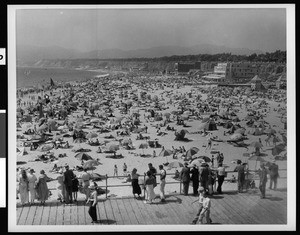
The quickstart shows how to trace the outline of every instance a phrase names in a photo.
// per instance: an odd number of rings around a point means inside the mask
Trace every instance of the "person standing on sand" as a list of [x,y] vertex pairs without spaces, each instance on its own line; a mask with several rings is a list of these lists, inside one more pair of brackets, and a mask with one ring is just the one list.
[[124,161],[123,168],[123,175],[126,175],[127,171],[127,166],[125,162]]
[[113,176],[118,176],[118,168],[116,164],[114,166],[114,171]]

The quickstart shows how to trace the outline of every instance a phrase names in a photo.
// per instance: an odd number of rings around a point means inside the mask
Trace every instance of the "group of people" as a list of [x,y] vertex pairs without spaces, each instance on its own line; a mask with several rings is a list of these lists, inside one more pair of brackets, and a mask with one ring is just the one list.
[[17,197],[18,199],[18,194],[20,195],[20,199],[21,203],[23,206],[28,204],[32,205],[34,204],[36,199],[39,200],[42,205],[44,205],[46,200],[47,200],[50,195],[50,192],[47,185],[47,181],[51,179],[46,175],[44,170],[40,170],[40,176],[36,177],[34,169],[30,169],[28,173],[25,169],[21,169],[18,173],[17,178],[18,185],[17,190]]

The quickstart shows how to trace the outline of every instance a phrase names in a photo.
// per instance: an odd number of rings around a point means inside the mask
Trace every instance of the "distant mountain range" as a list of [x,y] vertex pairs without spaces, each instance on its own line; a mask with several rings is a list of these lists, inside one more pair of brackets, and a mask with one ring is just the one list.
[[86,52],[81,52],[77,50],[68,49],[56,46],[46,47],[40,47],[36,46],[24,45],[17,46],[17,59],[19,63],[23,63],[34,62],[44,59],[52,60],[55,59],[105,59],[128,58],[151,58],[168,56],[179,55],[179,56],[184,55],[210,54],[229,53],[236,55],[250,55],[254,53],[259,54],[265,53],[264,51],[258,50],[253,50],[246,48],[231,48],[224,46],[220,46],[208,44],[201,44],[190,47],[170,46],[151,47],[153,48],[143,49],[129,50],[113,49],[97,50]]

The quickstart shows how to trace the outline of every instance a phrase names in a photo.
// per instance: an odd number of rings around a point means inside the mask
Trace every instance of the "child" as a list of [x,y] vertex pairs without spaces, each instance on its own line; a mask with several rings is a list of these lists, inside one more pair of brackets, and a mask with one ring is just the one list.
[[200,224],[203,224],[203,220],[204,216],[206,219],[206,223],[211,225],[212,221],[210,217],[210,213],[211,203],[210,198],[208,198],[208,196],[207,192],[204,192],[203,194],[202,209],[200,213],[199,220]]
[[199,206],[198,211],[195,218],[193,220],[191,224],[196,224],[200,217],[201,211],[202,213],[203,205],[203,201],[204,197],[203,197],[205,189],[204,191],[204,187],[199,187],[198,191],[199,193],[199,200],[198,198]]
[[79,182],[77,177],[75,174],[75,176],[72,180],[72,187],[73,197],[75,202],[77,201],[77,197],[79,185]]

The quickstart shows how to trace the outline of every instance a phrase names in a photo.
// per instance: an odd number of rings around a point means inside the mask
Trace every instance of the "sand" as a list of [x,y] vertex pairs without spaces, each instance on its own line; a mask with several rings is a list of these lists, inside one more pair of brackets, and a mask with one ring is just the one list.
[[[125,162],[128,167],[128,174],[135,167],[140,175],[144,175],[148,168],[148,163],[152,163],[158,170],[158,166],[163,163],[175,161],[184,162],[183,158],[173,159],[172,156],[164,157],[145,157],[136,156],[136,153],[153,154],[154,149],[157,156],[161,152],[162,148],[156,148],[138,149],[139,144],[146,143],[146,140],[136,140],[137,134],[131,133],[130,137],[126,136],[117,136],[116,130],[109,133],[98,134],[98,138],[101,143],[106,140],[104,137],[112,134],[117,140],[111,140],[107,145],[114,143],[118,144],[119,139],[123,139],[131,138],[136,150],[126,150],[121,147],[116,154],[121,154],[125,157],[120,159],[106,158],[109,153],[97,153],[98,146],[91,146],[86,143],[73,143],[72,137],[64,137],[64,141],[68,141],[71,146],[68,150],[59,148],[50,150],[55,157],[65,153],[67,157],[60,158],[56,163],[59,167],[67,164],[72,168],[79,166],[81,162],[73,156],[77,154],[71,150],[78,147],[91,150],[88,154],[94,159],[99,158],[101,164],[94,169],[89,171],[105,175],[112,176],[115,163],[118,167],[119,176],[123,174],[122,166]],[[172,122],[168,124],[178,130],[185,129],[189,132],[186,135],[190,142],[174,141],[175,136],[173,131],[166,131],[164,126],[160,129],[167,134],[163,136],[157,136],[155,125],[163,122],[147,122],[144,118],[144,114],[147,107],[135,107],[135,110],[139,109],[140,118],[142,126],[147,125],[149,131],[143,134],[153,140],[157,138],[159,143],[166,149],[178,148],[183,145],[187,151],[192,147],[199,147],[201,155],[212,156],[211,151],[220,151],[224,156],[224,163],[228,166],[227,171],[233,170],[236,165],[233,160],[240,159],[245,163],[248,159],[242,155],[245,153],[251,153],[255,151],[253,147],[244,148],[240,147],[236,147],[226,142],[230,137],[222,135],[224,132],[229,130],[218,125],[218,130],[211,131],[212,136],[216,136],[225,142],[213,142],[212,149],[206,151],[207,136],[203,136],[198,133],[201,120],[189,119],[185,121],[188,127],[184,127],[176,125],[175,117],[171,117]],[[17,156],[17,161],[27,162],[18,166],[26,169],[33,168],[38,176],[42,168],[50,178],[55,179],[59,174],[50,171],[55,164],[52,162],[33,161],[37,156],[43,153],[39,151],[30,151],[30,147],[24,147],[28,154],[21,156]],[[262,142],[264,146],[262,152],[267,155],[263,159],[270,161],[275,158],[273,157],[270,149],[275,145],[265,146],[266,135],[255,136],[248,133],[254,129],[246,126],[246,121],[242,119],[247,115],[247,110],[243,107],[237,107],[235,111],[237,115],[242,121],[238,123],[246,129],[246,134],[248,138],[244,143],[250,143],[261,138]],[[147,92],[152,96],[157,95],[167,108],[161,112],[171,112],[176,109],[175,104],[168,104],[169,99],[166,95],[168,91],[177,95],[189,92],[194,88],[192,86],[178,87],[165,87],[163,91],[156,86],[154,90]],[[263,119],[270,124],[277,132],[284,131],[284,126],[277,111],[273,110],[279,106],[286,107],[284,100],[279,102],[267,100],[270,110]],[[130,183],[124,183],[124,178],[120,178],[108,179],[108,183],[112,185],[127,185],[127,187],[119,187],[109,188],[108,196],[112,197],[131,196],[131,188]],[[179,192],[179,184],[167,184],[166,189],[166,193]],[[52,192],[51,199],[56,200],[56,190],[55,192],[56,179],[47,183]],[[76,119],[76,115],[81,116],[85,112],[82,110],[78,110],[68,117],[70,122]],[[253,161],[248,161],[249,169],[259,168],[259,162]],[[276,161],[281,170],[286,169],[286,161]],[[98,131],[90,126],[82,130],[89,132],[93,132]],[[105,188],[105,180],[97,182],[100,187]],[[171,176],[167,176],[167,182],[176,182]],[[165,166],[167,173],[174,173],[175,169],[169,169]],[[57,89],[53,96],[61,95],[61,90]],[[116,108],[113,114],[117,117],[121,114]],[[18,139],[17,144],[20,149],[22,140]],[[202,100],[207,99],[207,94],[202,94]],[[23,96],[24,101],[29,100],[28,95]],[[141,90],[139,87],[135,87],[138,95]],[[79,193],[77,198],[84,198],[83,194]],[[80,177],[81,172],[74,171],[75,174]],[[17,135],[22,135],[22,131],[18,129]],[[281,176],[285,176],[287,171],[282,171]],[[54,136],[59,131],[51,131]],[[159,194],[158,187],[154,191]],[[282,181],[283,187],[286,181]],[[202,116],[207,117],[208,113]],[[182,168],[176,168],[180,171]],[[28,136],[23,134],[26,138]]]

